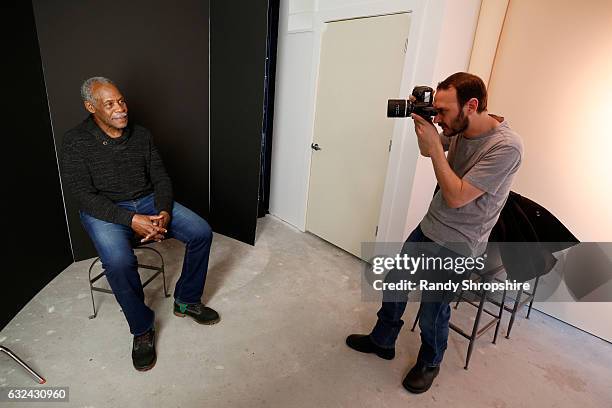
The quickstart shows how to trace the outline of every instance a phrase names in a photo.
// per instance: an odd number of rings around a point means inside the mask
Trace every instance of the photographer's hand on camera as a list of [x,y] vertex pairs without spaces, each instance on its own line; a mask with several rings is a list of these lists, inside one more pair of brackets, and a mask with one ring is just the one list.
[[443,152],[444,150],[440,139],[440,135],[434,125],[418,115],[413,113],[411,116],[414,121],[418,144],[421,154],[426,157],[431,157],[434,152],[439,149]]

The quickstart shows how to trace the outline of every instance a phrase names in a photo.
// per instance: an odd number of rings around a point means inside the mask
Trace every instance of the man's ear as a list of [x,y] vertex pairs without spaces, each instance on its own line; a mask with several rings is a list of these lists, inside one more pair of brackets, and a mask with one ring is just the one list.
[[467,114],[476,113],[479,105],[479,102],[477,98],[470,98],[472,99],[468,100],[466,104],[467,108]]
[[89,101],[85,101],[84,104],[86,110],[92,114],[94,114],[96,110],[93,104]]

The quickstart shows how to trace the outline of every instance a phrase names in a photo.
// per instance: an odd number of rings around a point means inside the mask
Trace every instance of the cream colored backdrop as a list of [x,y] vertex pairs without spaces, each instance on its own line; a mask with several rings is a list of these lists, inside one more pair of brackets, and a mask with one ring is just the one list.
[[[501,32],[489,83],[489,110],[507,117],[512,127],[522,135],[525,147],[525,157],[513,189],[541,204],[552,212],[582,241],[612,241],[612,3],[608,0],[587,0],[578,2],[566,0],[510,0]],[[540,303],[537,308],[612,341],[612,303],[604,304]]]

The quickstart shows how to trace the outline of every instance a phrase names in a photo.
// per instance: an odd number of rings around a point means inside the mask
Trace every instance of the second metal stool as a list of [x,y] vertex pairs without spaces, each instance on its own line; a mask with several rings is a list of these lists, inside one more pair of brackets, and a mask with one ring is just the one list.
[[[477,312],[471,332],[468,333],[458,326],[449,321],[449,328],[469,340],[469,342],[464,369],[468,369],[475,342],[477,339],[495,325],[495,331],[492,343],[495,345],[504,308],[500,306],[498,311],[494,312],[484,307],[486,302],[497,304],[489,298],[489,292],[483,289],[477,293],[471,292],[475,294],[478,300],[477,302],[465,298],[462,293],[458,295],[458,301],[462,300],[478,308]],[[487,271],[485,275],[476,274],[474,281],[489,281],[495,276],[503,271],[503,266],[498,267]],[[481,327],[480,323],[483,312],[493,317],[488,322]],[[420,317],[421,311],[420,306],[411,330],[414,331]],[[506,292],[504,289],[501,302],[502,306],[505,301]]]
[[25,370],[40,384],[45,384],[46,380],[35,371],[26,363],[22,360],[14,353],[6,347],[0,345],[0,353],[3,353],[7,355],[16,362]]

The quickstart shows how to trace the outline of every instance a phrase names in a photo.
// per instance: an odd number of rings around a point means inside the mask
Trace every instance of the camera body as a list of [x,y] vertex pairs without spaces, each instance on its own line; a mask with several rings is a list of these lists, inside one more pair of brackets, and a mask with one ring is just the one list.
[[387,113],[387,117],[392,118],[398,118],[409,117],[413,113],[417,114],[432,123],[432,118],[438,113],[433,106],[433,99],[434,91],[431,87],[425,86],[415,86],[412,92],[412,95],[410,99],[392,99],[388,100]]

